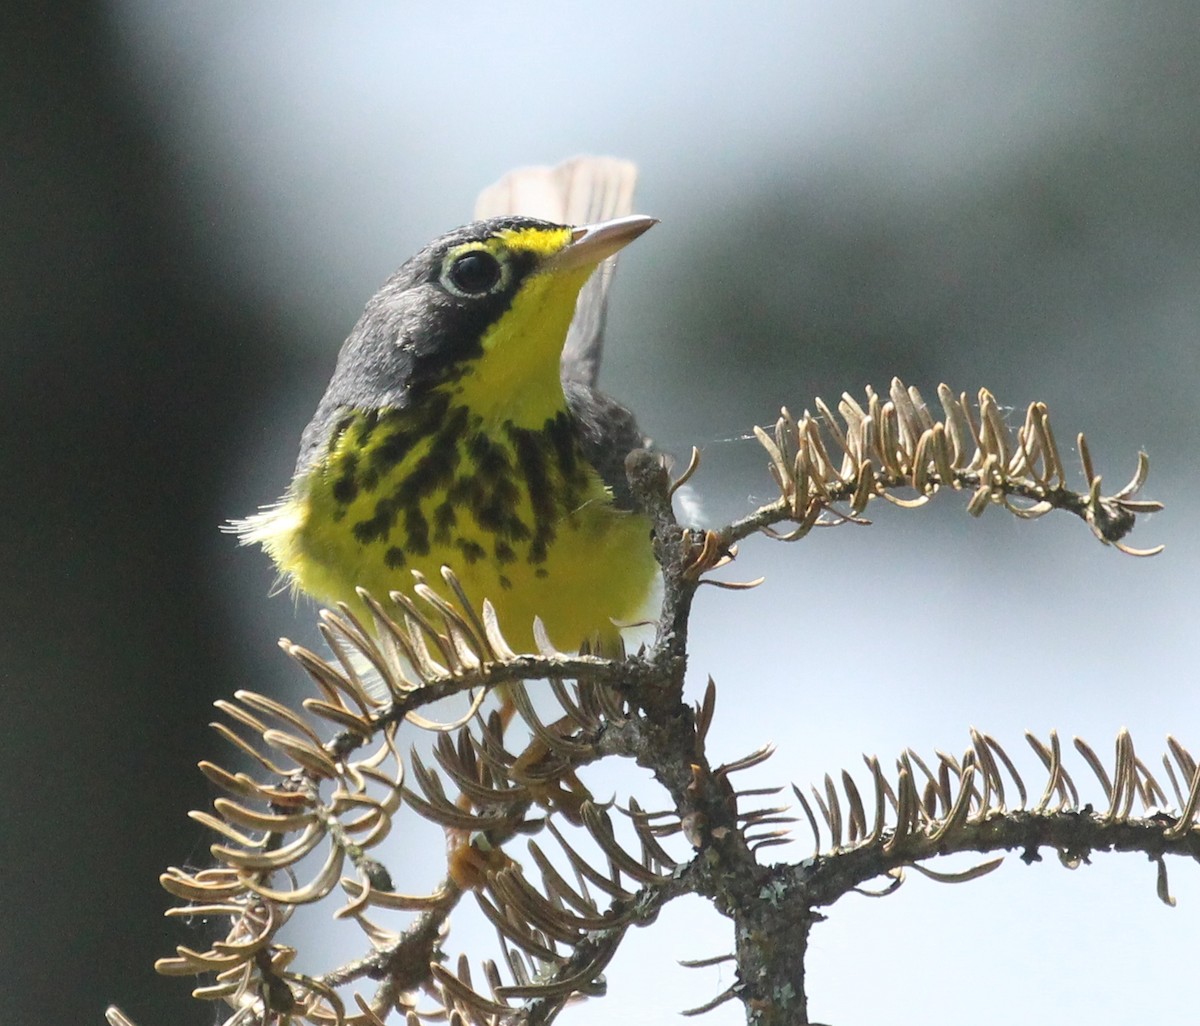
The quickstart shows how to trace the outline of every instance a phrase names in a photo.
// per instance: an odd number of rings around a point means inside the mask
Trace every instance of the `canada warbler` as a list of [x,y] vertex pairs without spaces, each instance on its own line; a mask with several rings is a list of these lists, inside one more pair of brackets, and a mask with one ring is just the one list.
[[371,299],[340,351],[333,377],[302,437],[294,478],[280,502],[232,525],[244,543],[260,543],[293,586],[324,603],[343,602],[360,609],[356,587],[378,596],[411,587],[415,569],[437,584],[442,564],[454,569],[474,606],[490,598],[511,646],[530,650],[538,615],[554,645],[570,650],[589,640],[611,652],[621,624],[639,616],[656,580],[648,520],[636,510],[624,475],[624,458],[645,442],[631,413],[595,389],[612,255],[657,222],[629,215],[634,166],[607,158],[580,158],[562,165],[514,172],[481,194],[476,221],[435,239],[399,269]]

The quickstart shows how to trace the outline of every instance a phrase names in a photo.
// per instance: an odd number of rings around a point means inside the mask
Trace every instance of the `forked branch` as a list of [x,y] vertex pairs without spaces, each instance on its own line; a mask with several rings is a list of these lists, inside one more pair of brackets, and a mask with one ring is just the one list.
[[[215,726],[256,768],[255,773],[200,766],[223,794],[195,817],[217,835],[208,869],[168,869],[161,882],[182,904],[169,914],[225,923],[222,937],[202,950],[184,945],[157,966],[162,973],[204,977],[194,996],[227,1004],[226,1026],[295,1022],[375,1026],[398,1014],[408,1023],[543,1024],[575,998],[603,993],[603,971],[629,928],[650,923],[667,902],[684,893],[702,894],[735,923],[738,980],[702,1009],[738,997],[758,1024],[807,1023],[802,956],[817,909],[879,877],[896,882],[908,866],[942,880],[967,880],[995,868],[991,861],[952,875],[926,865],[941,854],[1019,849],[1028,860],[1049,847],[1069,866],[1100,850],[1141,850],[1157,861],[1160,897],[1168,901],[1165,855],[1200,855],[1200,773],[1192,756],[1173,739],[1164,762],[1169,787],[1159,784],[1122,733],[1110,768],[1083,742],[1075,743],[1104,798],[1088,804],[1065,768],[1057,737],[1030,741],[1045,774],[1031,789],[997,741],[976,732],[963,756],[903,754],[890,773],[872,758],[863,786],[846,772],[795,798],[814,838],[813,856],[788,866],[762,866],[757,852],[791,842],[792,811],[769,789],[738,789],[736,775],[770,757],[769,747],[722,763],[708,756],[717,689],[711,683],[695,707],[683,702],[688,616],[696,589],[736,556],[736,542],[757,531],[794,541],[816,526],[859,519],[872,498],[916,507],[944,488],[969,491],[972,514],[996,504],[1026,519],[1060,508],[1083,518],[1101,541],[1138,555],[1123,542],[1137,515],[1160,507],[1137,497],[1147,474],[1144,454],[1129,485],[1105,497],[1082,435],[1077,438],[1085,488],[1072,492],[1044,405],[1035,403],[1013,430],[987,391],[976,410],[942,386],[938,416],[897,380],[885,401],[869,390],[864,407],[850,398],[795,419],[785,409],[772,434],[760,431],[779,499],[719,531],[680,527],[670,507],[674,484],[657,456],[639,451],[627,463],[634,491],[651,517],[665,585],[655,644],[623,660],[557,652],[542,638],[539,653],[514,653],[489,602],[473,609],[452,571],[383,602],[363,593],[370,622],[361,622],[346,608],[321,613],[327,658],[285,640],[283,649],[305,671],[316,692],[295,709],[248,690],[217,704],[227,721]],[[361,958],[314,973],[302,973],[280,932],[298,906],[330,904],[364,936]],[[661,792],[661,809],[596,801],[580,773],[609,757],[631,759],[651,773]],[[443,879],[413,887],[404,862],[382,844],[406,816],[437,824],[447,840]],[[450,914],[465,900],[472,900],[497,932],[503,966],[446,954]],[[505,688],[519,728],[508,732],[483,703],[494,689]],[[429,755],[402,753],[399,732],[405,723],[436,736]],[[432,716],[429,706],[457,696],[467,707],[448,721]]]

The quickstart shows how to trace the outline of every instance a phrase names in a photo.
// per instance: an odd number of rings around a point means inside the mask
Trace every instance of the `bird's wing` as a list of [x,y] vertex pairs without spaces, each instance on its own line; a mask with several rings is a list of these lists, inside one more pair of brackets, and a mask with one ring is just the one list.
[[[513,170],[480,193],[475,208],[476,219],[518,214],[567,225],[585,225],[631,214],[638,168],[631,162],[610,157],[575,157],[553,167],[530,167]],[[606,259],[582,289],[562,356],[561,375],[564,381],[594,386],[599,376],[608,292],[616,266],[616,256]]]

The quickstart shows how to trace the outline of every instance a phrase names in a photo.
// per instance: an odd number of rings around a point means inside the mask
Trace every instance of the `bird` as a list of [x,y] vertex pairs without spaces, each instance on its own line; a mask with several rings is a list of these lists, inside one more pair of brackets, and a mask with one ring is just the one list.
[[619,654],[621,626],[642,616],[658,581],[649,519],[636,503],[623,473],[626,454],[649,444],[630,411],[597,388],[614,255],[658,222],[631,212],[636,169],[629,161],[582,156],[553,167],[519,168],[480,193],[473,222],[437,237],[399,268],[370,299],[339,352],[331,380],[302,436],[293,478],[279,501],[228,525],[243,544],[260,544],[276,565],[282,582],[324,604],[365,612],[359,588],[378,598],[412,588],[415,579],[439,580],[442,566],[452,568],[473,607],[489,600],[510,647],[534,652],[540,640],[535,617],[555,649]]

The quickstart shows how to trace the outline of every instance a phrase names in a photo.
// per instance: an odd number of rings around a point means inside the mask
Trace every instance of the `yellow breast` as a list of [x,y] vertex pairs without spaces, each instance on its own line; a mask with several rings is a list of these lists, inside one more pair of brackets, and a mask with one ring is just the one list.
[[324,602],[360,605],[354,590],[360,585],[378,597],[411,587],[413,569],[437,582],[441,565],[451,565],[474,605],[490,598],[511,645],[528,651],[533,645],[532,619],[540,616],[554,645],[570,651],[597,633],[608,642],[616,635],[611,621],[628,622],[642,614],[656,576],[646,517],[618,509],[595,470],[583,460],[569,415],[563,409],[534,430],[508,422],[489,425],[446,392],[434,392],[416,410],[356,412],[343,419],[335,442],[258,531],[257,538],[297,587]]

